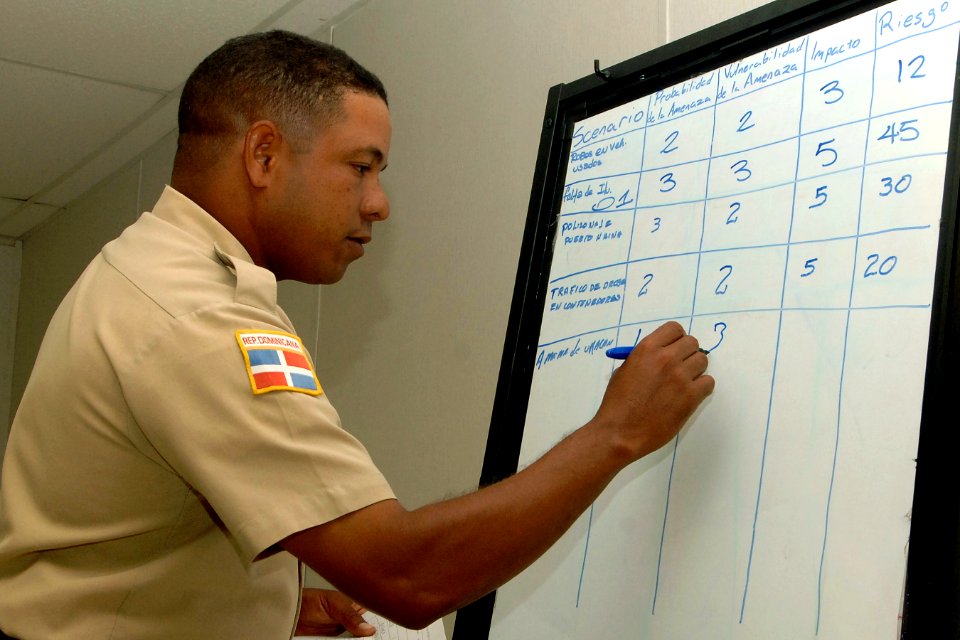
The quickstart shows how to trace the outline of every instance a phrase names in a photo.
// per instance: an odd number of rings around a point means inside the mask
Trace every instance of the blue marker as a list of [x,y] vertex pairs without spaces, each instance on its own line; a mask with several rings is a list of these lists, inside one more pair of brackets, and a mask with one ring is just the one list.
[[[613,359],[624,360],[629,356],[633,349],[633,347],[614,347],[606,351],[607,356]],[[709,351],[701,348],[697,349],[702,353],[709,354]]]
[[619,347],[615,347],[607,350],[606,353],[607,356],[613,359],[621,360],[625,360],[629,356],[633,349],[633,347],[626,347],[623,346]]

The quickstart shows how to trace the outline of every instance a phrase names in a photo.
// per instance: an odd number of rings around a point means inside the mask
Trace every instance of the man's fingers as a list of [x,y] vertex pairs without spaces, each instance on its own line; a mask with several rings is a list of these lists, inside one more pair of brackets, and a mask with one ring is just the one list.
[[341,619],[340,622],[345,628],[349,632],[355,636],[362,637],[371,636],[376,632],[376,628],[365,620],[359,612],[354,613],[356,614]]
[[672,344],[686,335],[685,331],[681,325],[674,321],[669,321],[659,327],[647,336],[644,340],[649,342],[655,346],[666,346]]
[[681,325],[675,321],[670,321],[665,323],[652,332],[642,342],[648,342],[651,346],[668,347],[676,347],[678,356],[682,358],[686,358],[700,350],[699,342],[692,336],[687,334]]
[[685,335],[668,347],[676,350],[677,356],[684,360],[686,360],[695,355],[704,355],[699,348],[699,341],[694,337],[690,335]]
[[304,606],[308,597],[316,597],[316,607],[313,612],[314,620],[304,621],[304,609],[301,610],[301,622],[307,623],[302,625],[306,629],[318,632],[331,633],[334,626],[344,629],[355,636],[362,637],[374,635],[376,628],[365,621],[362,615],[366,610],[344,594],[337,591],[322,589],[304,589]]

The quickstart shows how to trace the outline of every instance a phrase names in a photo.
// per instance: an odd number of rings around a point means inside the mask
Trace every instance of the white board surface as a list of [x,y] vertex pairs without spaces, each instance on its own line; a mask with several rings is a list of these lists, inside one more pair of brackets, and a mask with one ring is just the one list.
[[603,352],[611,346],[630,345],[667,320],[677,320],[707,348],[717,388],[674,443],[625,470],[558,544],[528,570],[497,592],[491,639],[626,638],[657,640],[780,639],[870,640],[898,638],[947,149],[960,27],[960,3],[901,0],[801,37],[575,124],[520,457],[523,467],[593,415],[615,365]]

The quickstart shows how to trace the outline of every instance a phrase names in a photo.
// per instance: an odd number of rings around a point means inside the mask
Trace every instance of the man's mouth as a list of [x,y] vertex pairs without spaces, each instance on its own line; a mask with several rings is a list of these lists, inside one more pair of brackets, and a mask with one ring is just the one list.
[[358,237],[348,237],[347,240],[353,244],[355,248],[356,254],[356,258],[362,257],[365,253],[364,245],[371,241],[371,238],[368,236],[360,236]]

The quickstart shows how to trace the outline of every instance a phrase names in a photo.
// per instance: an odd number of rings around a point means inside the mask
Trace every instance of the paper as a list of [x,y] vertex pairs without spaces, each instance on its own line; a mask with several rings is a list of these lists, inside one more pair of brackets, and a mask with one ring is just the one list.
[[[385,640],[446,640],[445,631],[441,620],[437,620],[426,628],[421,630],[413,630],[402,627],[369,611],[363,616],[366,621],[375,627],[377,631],[375,635],[370,637]],[[297,636],[306,640],[321,640],[321,636]],[[355,637],[351,634],[345,633],[338,637]]]
[[374,637],[385,640],[446,640],[445,631],[441,620],[437,620],[426,628],[421,630],[413,630],[402,627],[371,612],[364,613],[364,618],[378,630]]

